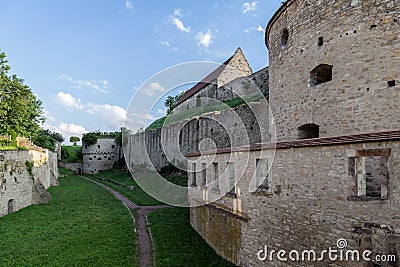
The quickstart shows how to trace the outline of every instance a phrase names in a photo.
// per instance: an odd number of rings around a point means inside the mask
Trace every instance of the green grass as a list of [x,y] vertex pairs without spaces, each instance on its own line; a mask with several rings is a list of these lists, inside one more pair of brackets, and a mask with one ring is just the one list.
[[[95,175],[84,175],[86,176],[96,180],[96,181],[100,182],[117,191],[130,200],[134,203],[141,206],[151,206],[164,204],[150,196],[140,188],[136,182],[132,179],[130,174],[114,168],[115,169],[110,169],[99,173]],[[107,178],[117,183],[122,184],[128,186],[132,186],[135,188],[132,190],[128,189],[127,187],[123,186],[107,181],[103,181],[95,177]]]
[[[80,152],[82,148],[81,146],[62,146],[62,155],[62,161],[70,163],[82,163],[82,157]],[[65,151],[67,152],[65,153],[64,151]]]
[[4,217],[0,218],[0,250],[1,266],[136,266],[136,256],[137,250],[135,242],[136,238],[133,228],[132,219],[127,209],[109,193],[99,186],[75,176],[60,178],[60,186],[49,189],[53,199],[49,204],[32,206],[28,207]]
[[60,175],[67,176],[72,175],[74,172],[73,171],[68,169],[62,168],[59,167],[58,170]]
[[189,223],[190,215],[189,208],[170,208],[155,211],[150,213],[148,216],[148,221],[154,242],[156,262],[156,266],[172,266],[176,267],[197,266],[201,267],[206,266],[235,266],[220,258],[192,228]]
[[165,125],[169,125],[178,122],[182,121],[202,115],[206,113],[219,111],[226,110],[230,108],[234,109],[246,103],[258,101],[264,97],[268,98],[268,96],[263,96],[260,92],[260,94],[251,95],[243,98],[238,97],[227,101],[213,103],[200,107],[189,109],[183,112],[178,113],[169,115],[156,120],[147,127],[144,131],[148,131],[163,127],[165,122]]

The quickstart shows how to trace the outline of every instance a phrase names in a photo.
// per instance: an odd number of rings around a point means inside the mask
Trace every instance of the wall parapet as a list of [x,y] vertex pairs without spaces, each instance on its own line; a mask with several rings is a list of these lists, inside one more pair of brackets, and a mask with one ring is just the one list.
[[194,157],[203,155],[220,154],[236,152],[254,151],[274,148],[279,149],[283,149],[301,147],[326,146],[341,145],[345,144],[362,143],[400,140],[400,130],[391,131],[377,132],[367,133],[352,135],[345,135],[330,137],[307,139],[284,142],[268,143],[260,143],[243,146],[232,147],[228,148],[191,153],[186,156],[190,157]]

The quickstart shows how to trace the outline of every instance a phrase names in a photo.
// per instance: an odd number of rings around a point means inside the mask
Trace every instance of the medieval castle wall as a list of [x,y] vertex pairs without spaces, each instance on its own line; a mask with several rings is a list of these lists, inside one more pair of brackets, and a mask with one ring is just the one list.
[[120,148],[115,141],[114,137],[105,138],[103,137],[99,137],[96,144],[90,145],[82,144],[83,166],[82,166],[84,174],[95,174],[101,171],[106,170],[112,168],[117,161],[122,157]]
[[[248,147],[251,151],[246,150],[230,153],[222,152],[201,157],[205,161],[198,164],[190,164],[192,171],[189,186],[193,184],[193,177],[205,177],[206,184],[197,184],[190,189],[189,196],[192,203],[201,204],[220,195],[219,201],[191,209],[191,225],[223,257],[240,266],[328,266],[372,266],[370,262],[345,260],[299,261],[259,260],[256,254],[267,246],[269,250],[300,251],[314,249],[317,253],[330,247],[337,249],[337,240],[345,238],[348,250],[372,250],[371,259],[376,255],[393,255],[397,260],[393,262],[374,262],[375,266],[399,266],[400,223],[398,216],[400,201],[399,181],[400,173],[399,91],[400,35],[400,4],[399,0],[353,1],[333,1],[287,0],[269,22],[266,32],[266,43],[270,52],[269,80],[270,84],[269,100],[272,111],[270,120],[275,120],[276,133],[271,129],[272,143]],[[190,156],[192,160],[200,159],[200,153],[195,153]],[[232,181],[239,183],[231,188]],[[216,184],[216,172],[219,179]]]
[[400,91],[399,81],[400,49],[399,40],[400,16],[399,1],[395,0],[364,1],[356,0],[321,1],[299,0],[290,0],[285,2],[269,23],[267,28],[265,41],[269,49],[270,75],[270,102],[277,129],[277,141],[293,140],[299,138],[299,127],[308,124],[315,124],[319,126],[319,133],[321,137],[364,132],[397,129],[400,121],[398,114],[399,104],[398,100]]
[[[124,149],[125,158],[128,165],[132,167],[144,165],[148,167],[153,166],[158,170],[168,165],[168,163],[183,167],[187,165],[186,155],[199,150],[199,149],[206,150],[217,148],[227,148],[233,146],[239,146],[251,143],[267,142],[271,140],[268,134],[262,138],[261,131],[268,132],[268,120],[261,121],[256,118],[255,114],[261,114],[269,109],[262,103],[258,102],[254,102],[247,105],[243,105],[236,108],[218,112],[211,112],[198,117],[169,125],[157,129],[128,136]],[[161,147],[163,142],[165,147]],[[164,154],[168,150],[168,155]]]
[[[1,151],[0,156],[0,217],[33,204],[48,202],[51,198],[50,194],[46,191],[49,187],[58,185],[57,154],[44,149],[34,149],[36,150],[8,151]],[[32,164],[31,170],[27,165],[27,161]]]
[[[216,100],[221,101],[225,101],[245,96],[249,96],[253,93],[261,91],[262,94],[267,95],[269,91],[268,72],[268,66],[252,74],[244,76],[237,76],[244,73],[232,70],[232,79],[228,83],[218,86],[218,82],[214,81],[192,96],[191,98],[174,108],[172,114],[176,114],[190,109],[202,107],[208,104],[215,102]],[[226,68],[231,68],[236,67],[236,65],[230,66],[230,65]],[[233,77],[235,73],[236,77]]]
[[[348,243],[348,249],[359,250],[361,254],[366,248],[372,250],[374,255],[394,255],[399,260],[400,252],[397,248],[400,240],[400,222],[397,217],[400,206],[400,140],[389,142],[370,142],[335,145],[304,146],[279,148],[275,152],[271,149],[258,150],[203,156],[207,181],[205,186],[192,187],[190,194],[192,204],[204,203],[208,198],[223,197],[216,202],[203,206],[191,208],[191,225],[222,257],[240,266],[286,266],[290,262],[298,266],[327,266],[330,260],[288,262],[280,261],[275,257],[273,261],[260,261],[256,254],[267,245],[269,250],[301,251],[313,249],[318,253],[330,247],[336,248],[337,239],[345,238]],[[349,172],[349,160],[355,157],[360,160],[369,153],[383,159],[383,169],[387,169],[390,179],[388,188],[379,187],[382,191],[378,198],[362,199],[354,195],[354,187],[357,183]],[[249,193],[249,187],[255,183],[257,172],[256,163],[263,159],[271,169],[263,188]],[[230,190],[228,164],[233,164],[234,179],[238,182],[234,189],[235,194],[222,197]],[[362,266],[366,262],[347,261],[337,261],[334,266]],[[220,177],[216,184],[214,178],[215,166],[218,166]],[[196,167],[197,177],[203,172],[200,162]],[[193,171],[188,184],[192,184]],[[200,159],[197,155],[191,160]],[[387,193],[387,200],[383,195]]]

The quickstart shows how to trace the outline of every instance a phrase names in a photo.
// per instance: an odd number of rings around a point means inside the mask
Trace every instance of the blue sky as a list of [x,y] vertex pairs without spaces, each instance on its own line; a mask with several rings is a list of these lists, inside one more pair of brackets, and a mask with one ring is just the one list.
[[191,1],[87,0],[83,1],[63,0],[56,1],[44,0],[14,0],[0,2],[3,26],[0,38],[0,50],[6,53],[13,72],[24,79],[43,103],[47,118],[44,127],[61,133],[67,138],[72,135],[80,136],[83,132],[96,130],[107,131],[118,130],[124,117],[124,113],[136,89],[154,74],[168,67],[185,62],[204,61],[223,62],[233,54],[237,47],[241,47],[253,70],[258,70],[268,65],[268,53],[264,43],[264,31],[268,21],[281,4],[281,1],[272,0],[266,1]]

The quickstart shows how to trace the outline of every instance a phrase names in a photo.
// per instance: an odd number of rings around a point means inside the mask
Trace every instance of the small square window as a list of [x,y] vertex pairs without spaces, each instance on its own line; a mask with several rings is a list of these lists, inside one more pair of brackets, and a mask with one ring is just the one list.
[[390,87],[394,87],[396,85],[396,81],[395,80],[391,80],[387,82],[389,88]]

